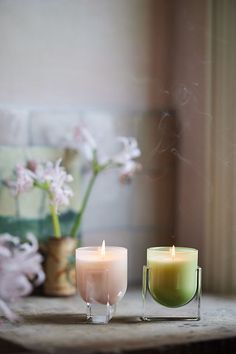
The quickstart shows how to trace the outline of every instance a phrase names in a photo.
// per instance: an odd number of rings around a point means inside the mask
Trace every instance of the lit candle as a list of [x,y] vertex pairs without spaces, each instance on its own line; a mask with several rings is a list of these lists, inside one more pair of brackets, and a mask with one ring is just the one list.
[[176,307],[184,305],[192,299],[195,294],[197,286],[198,251],[196,249],[180,247],[176,247],[159,247],[149,248],[147,251],[147,264],[149,268],[149,289],[151,294],[155,300],[164,305],[170,307]]
[[77,284],[77,288],[81,296],[86,303],[97,303],[105,305],[107,304],[112,305],[116,304],[125,294],[127,286],[127,249],[120,247],[105,247],[105,242],[104,240],[101,247],[81,247],[76,250],[76,264]]

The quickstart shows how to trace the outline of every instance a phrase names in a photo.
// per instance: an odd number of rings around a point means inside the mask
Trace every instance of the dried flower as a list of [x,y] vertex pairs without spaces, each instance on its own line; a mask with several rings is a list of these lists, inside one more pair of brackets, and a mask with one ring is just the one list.
[[31,233],[27,237],[29,243],[20,244],[20,241],[18,237],[7,234],[1,234],[0,237],[0,307],[5,317],[11,321],[17,320],[17,315],[12,312],[7,303],[15,300],[20,297],[25,296],[31,293],[33,289],[33,285],[38,285],[44,282],[45,276],[41,266],[42,261],[42,257],[38,252],[38,243],[36,238]]

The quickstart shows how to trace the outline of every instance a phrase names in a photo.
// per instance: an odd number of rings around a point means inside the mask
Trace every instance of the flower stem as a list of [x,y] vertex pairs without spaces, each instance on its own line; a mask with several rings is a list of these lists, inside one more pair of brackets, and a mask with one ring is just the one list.
[[71,230],[70,235],[72,237],[76,237],[78,231],[80,227],[82,218],[86,207],[88,202],[89,197],[90,195],[98,173],[99,172],[94,171],[92,176],[91,177],[87,188],[83,199],[81,207],[73,225]]
[[50,205],[50,209],[52,218],[53,229],[54,235],[56,238],[60,238],[61,236],[61,230],[58,216],[54,206],[52,205]]

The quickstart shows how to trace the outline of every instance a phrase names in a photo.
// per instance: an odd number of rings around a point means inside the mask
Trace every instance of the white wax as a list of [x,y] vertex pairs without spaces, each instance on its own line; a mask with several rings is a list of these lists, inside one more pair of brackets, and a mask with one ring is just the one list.
[[127,249],[119,247],[105,247],[105,254],[102,254],[100,247],[83,247],[76,250],[76,268],[77,288],[83,300],[89,303],[97,302],[102,304],[106,304],[108,303],[112,305],[118,302],[125,294],[127,286]]

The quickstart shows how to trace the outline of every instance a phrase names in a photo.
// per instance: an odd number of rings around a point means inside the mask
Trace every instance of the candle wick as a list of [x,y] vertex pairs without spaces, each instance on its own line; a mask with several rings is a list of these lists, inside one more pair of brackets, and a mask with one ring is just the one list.
[[101,253],[102,257],[105,257],[105,240],[103,240],[101,249]]
[[172,260],[176,259],[175,258],[175,247],[174,244],[170,250],[171,252]]

